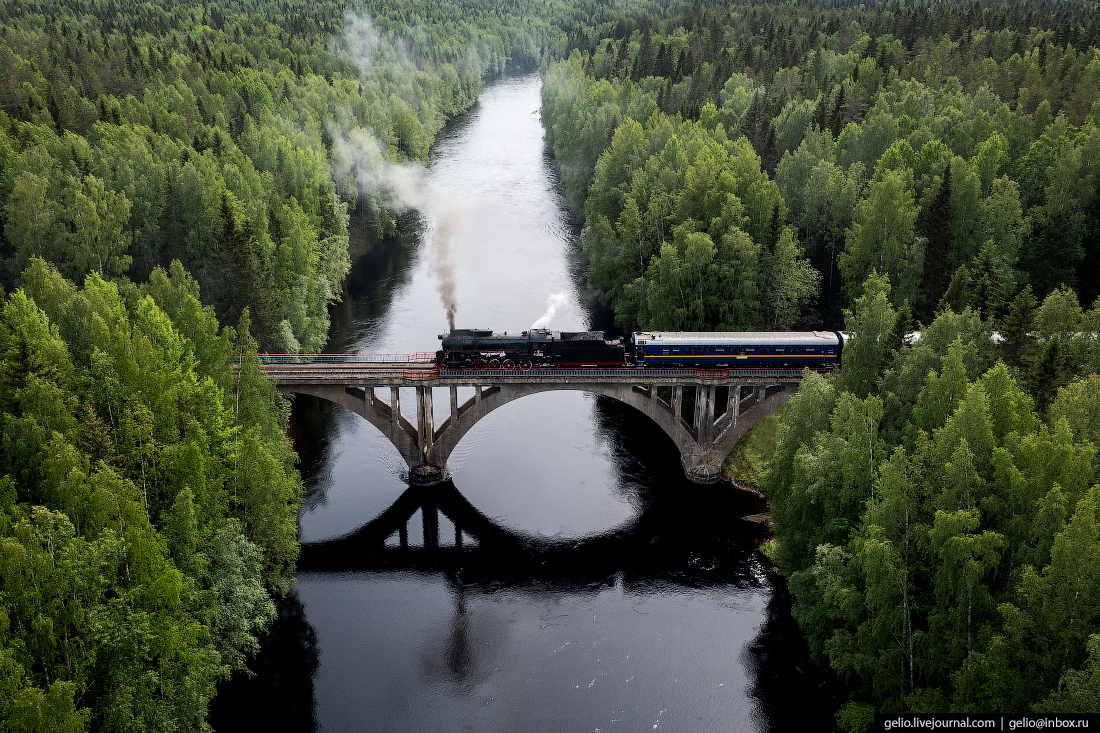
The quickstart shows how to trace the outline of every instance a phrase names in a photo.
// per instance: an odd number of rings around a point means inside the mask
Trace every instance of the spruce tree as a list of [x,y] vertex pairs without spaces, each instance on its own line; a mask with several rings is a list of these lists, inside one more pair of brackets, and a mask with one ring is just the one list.
[[951,166],[949,162],[943,172],[940,187],[929,206],[923,229],[927,242],[925,262],[925,275],[923,288],[928,304],[934,303],[939,301],[948,285],[948,266],[951,253],[953,218],[951,204],[952,187],[951,182]]
[[956,271],[949,286],[940,301],[936,309],[937,314],[950,310],[961,314],[971,303],[970,298],[971,294],[970,289],[971,275],[967,267],[963,264]]
[[1041,354],[1029,372],[1027,380],[1039,414],[1045,415],[1049,407],[1053,402],[1058,390],[1064,383],[1066,378],[1065,359],[1061,342],[1055,335],[1043,346]]
[[834,138],[839,136],[840,131],[843,127],[844,119],[844,114],[845,94],[843,86],[841,86],[836,99],[830,119],[830,128],[833,134]]
[[1003,357],[1010,366],[1024,368],[1029,363],[1035,342],[1033,332],[1035,328],[1037,301],[1029,284],[1014,299],[1000,325],[1001,349]]
[[971,305],[980,311],[983,319],[997,318],[1003,310],[1008,290],[1008,272],[999,259],[991,241],[987,243],[971,263]]

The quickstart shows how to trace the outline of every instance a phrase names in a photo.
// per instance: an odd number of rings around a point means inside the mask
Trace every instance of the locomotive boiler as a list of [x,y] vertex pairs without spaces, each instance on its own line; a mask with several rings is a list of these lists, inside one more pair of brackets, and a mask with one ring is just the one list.
[[436,355],[437,364],[442,368],[459,368],[516,369],[525,370],[535,367],[589,367],[617,368],[625,366],[626,351],[621,341],[605,339],[603,331],[568,332],[545,329],[533,329],[516,334],[502,333],[498,334],[488,329],[455,329],[446,334],[440,334],[441,348]]

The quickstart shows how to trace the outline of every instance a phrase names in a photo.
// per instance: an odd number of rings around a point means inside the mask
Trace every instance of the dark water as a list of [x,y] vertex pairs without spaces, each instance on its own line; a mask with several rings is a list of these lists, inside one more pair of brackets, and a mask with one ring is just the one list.
[[[792,623],[786,591],[756,550],[761,530],[742,518],[763,508],[749,496],[686,482],[673,443],[645,417],[614,401],[581,393],[556,391],[525,398],[491,413],[466,436],[449,461],[453,482],[430,489],[409,489],[397,451],[366,422],[336,406],[310,398],[296,398],[291,427],[309,492],[299,526],[304,546],[297,583],[253,667],[256,675],[225,684],[210,717],[215,729],[259,728],[293,731],[640,731],[756,731],[830,728],[834,704]],[[453,243],[461,326],[523,331],[546,311],[550,296],[562,294],[552,329],[612,328],[609,317],[584,288],[576,228],[564,211],[539,125],[539,77],[504,78],[488,86],[475,110],[446,133],[437,145],[429,173],[433,183],[463,203]],[[430,262],[438,212],[408,218],[399,236],[368,248],[353,267],[344,301],[334,309],[330,351],[410,352],[434,350],[446,325]],[[449,398],[438,390],[437,413]]]

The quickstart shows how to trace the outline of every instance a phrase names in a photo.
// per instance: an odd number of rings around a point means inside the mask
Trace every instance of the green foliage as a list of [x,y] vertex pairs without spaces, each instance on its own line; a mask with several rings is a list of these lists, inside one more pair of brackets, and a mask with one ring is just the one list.
[[[920,340],[885,359],[883,346],[875,346],[867,364],[885,364],[878,379],[850,377],[848,360],[859,341],[859,330],[846,349],[844,370],[828,378],[808,377],[786,411],[781,438],[766,473],[765,491],[774,504],[777,537],[771,554],[787,571],[796,599],[794,612],[815,654],[852,683],[855,699],[845,710],[856,721],[865,704],[878,711],[973,712],[984,710],[1065,710],[1095,694],[1095,660],[1089,657],[1088,641],[1100,630],[1098,550],[1095,423],[1095,374],[1058,391],[1052,377],[1034,401],[1004,364],[993,364],[989,325],[968,309],[962,315],[947,310],[921,332]],[[1058,335],[1075,333],[1084,317],[1070,292],[1056,292],[1045,300],[1037,335],[1044,343],[1035,364],[1066,369]],[[855,307],[855,314],[874,312],[872,296],[887,313],[886,289],[876,277]],[[875,384],[878,395],[860,399]],[[876,374],[870,366],[857,374]]]
[[246,307],[263,350],[319,352],[327,339],[329,305],[340,297],[342,280],[349,267],[347,226],[349,206],[381,233],[392,231],[397,215],[378,191],[364,194],[329,172],[334,131],[370,130],[390,160],[425,160],[431,143],[444,124],[474,104],[486,74],[539,65],[561,36],[549,19],[504,4],[454,5],[375,3],[356,16],[343,2],[321,2],[293,8],[276,3],[183,5],[114,4],[107,9],[94,0],[79,0],[63,10],[36,3],[9,2],[0,5],[0,68],[12,82],[0,95],[0,194],[4,239],[0,247],[0,275],[10,290],[35,255],[50,262],[78,284],[88,274],[142,281],[177,258],[196,279],[204,300],[224,322],[235,323]]
[[741,484],[756,487],[761,485],[764,470],[770,457],[776,449],[782,424],[784,408],[780,408],[755,424],[737,443],[723,466],[723,473]]
[[172,277],[157,269],[147,287],[118,287],[92,272],[79,289],[39,258],[32,260],[21,288],[5,300],[0,314],[0,484],[0,678],[12,694],[0,708],[5,730],[107,730],[177,726],[201,730],[217,680],[243,667],[275,613],[271,593],[287,589],[297,551],[295,522],[302,489],[282,420],[285,415],[273,387],[249,368],[236,375],[231,368],[236,343],[255,361],[255,342],[224,328],[196,300],[194,285],[175,262]]
[[[746,138],[730,141],[714,107],[704,107],[697,122],[676,122],[657,110],[652,98],[631,82],[594,81],[586,77],[578,54],[552,69],[543,92],[544,113],[569,195],[573,161],[582,170],[592,151],[602,151],[604,130],[612,139],[594,166],[594,178],[584,205],[586,222],[581,239],[589,261],[589,280],[615,311],[617,321],[624,329],[689,330],[786,329],[795,324],[815,294],[821,276],[804,260],[793,229],[785,224],[785,208],[779,189],[761,169],[761,160]],[[563,127],[584,121],[586,132]],[[626,118],[617,128],[606,126],[621,115]]]
[[923,274],[925,255],[924,239],[916,236],[915,227],[918,212],[909,183],[904,175],[896,171],[887,171],[880,180],[871,182],[868,197],[861,202],[851,230],[848,234],[844,250],[837,259],[850,297],[854,299],[866,278],[872,274],[886,275],[896,285],[893,290],[893,303],[917,302],[918,290]]
[[[1086,303],[1100,295],[1100,284],[1091,276],[1100,262],[1100,204],[1096,192],[1098,129],[1092,115],[1100,98],[1099,35],[1087,2],[1060,6],[1060,13],[1003,2],[983,8],[914,6],[895,11],[884,6],[767,6],[746,13],[729,6],[676,4],[658,9],[638,3],[608,10],[608,21],[578,20],[569,34],[568,59],[550,66],[542,114],[571,210],[583,214],[596,242],[618,241],[606,249],[622,253],[622,276],[607,286],[599,276],[592,283],[611,302],[624,325],[646,322],[644,270],[672,229],[672,206],[629,211],[630,178],[602,179],[597,163],[629,120],[648,128],[655,107],[675,126],[692,121],[749,141],[764,171],[775,176],[797,236],[821,277],[820,316],[830,328],[840,327],[842,312],[870,273],[890,274],[896,306],[907,302],[922,319],[930,320],[953,275],[966,265],[973,291],[965,304],[955,297],[950,304],[998,317],[1019,288],[1029,282],[1040,297],[1062,284],[1078,286]],[[656,236],[638,238],[632,224],[645,218]],[[683,176],[690,159],[675,165],[676,176]],[[640,169],[645,160],[631,160],[629,171]]]
[[853,702],[848,702],[841,707],[836,716],[838,729],[846,733],[865,733],[871,730],[874,723],[874,715],[876,711],[874,706],[865,703]]
[[898,313],[891,305],[889,299],[891,287],[888,277],[871,274],[863,285],[863,294],[854,302],[852,311],[845,310],[845,325],[851,339],[844,347],[841,354],[840,388],[863,398],[876,390],[876,384],[886,366],[886,358],[894,340]]

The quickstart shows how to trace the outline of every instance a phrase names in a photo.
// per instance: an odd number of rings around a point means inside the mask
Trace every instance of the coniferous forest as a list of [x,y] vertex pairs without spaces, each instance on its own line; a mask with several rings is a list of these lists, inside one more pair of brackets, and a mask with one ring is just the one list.
[[844,329],[854,335],[837,374],[808,374],[782,416],[783,428],[762,480],[776,524],[764,551],[789,580],[796,618],[816,661],[834,671],[849,692],[836,720],[843,730],[865,730],[874,712],[1100,712],[1100,6],[1088,1],[681,2],[677,0],[394,0],[16,1],[0,1],[0,693],[0,728],[16,731],[202,730],[217,683],[245,667],[293,577],[302,486],[285,428],[290,406],[261,372],[257,352],[320,352],[349,267],[349,218],[354,215],[381,238],[393,233],[401,211],[384,194],[362,189],[341,159],[344,140],[367,131],[386,162],[427,162],[436,134],[475,103],[485,79],[508,69],[540,69],[544,76],[542,120],[567,204],[579,223],[589,282],[624,331]]

